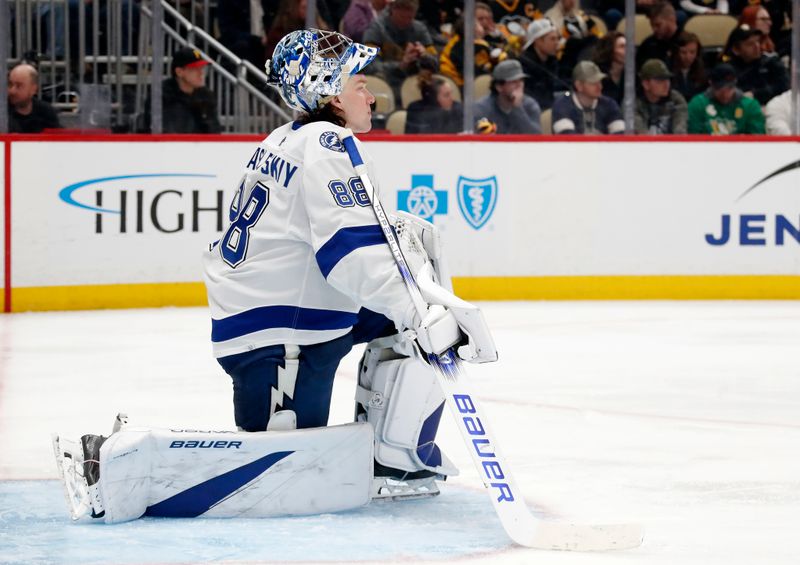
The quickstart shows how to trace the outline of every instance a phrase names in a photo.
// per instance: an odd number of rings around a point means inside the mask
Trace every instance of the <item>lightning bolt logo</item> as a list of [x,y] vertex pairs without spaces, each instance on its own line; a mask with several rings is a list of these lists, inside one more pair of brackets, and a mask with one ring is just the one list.
[[277,387],[271,387],[270,417],[274,414],[279,405],[282,410],[284,395],[293,400],[299,364],[299,358],[300,348],[296,345],[285,345],[285,356],[284,367],[278,367],[277,374]]

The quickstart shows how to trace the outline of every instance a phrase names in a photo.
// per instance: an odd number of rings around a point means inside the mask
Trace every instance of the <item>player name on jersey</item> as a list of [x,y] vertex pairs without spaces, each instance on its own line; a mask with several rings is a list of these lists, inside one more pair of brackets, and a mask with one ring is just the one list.
[[286,160],[260,147],[255,150],[246,167],[254,171],[258,170],[263,174],[270,176],[279,184],[287,188],[298,170],[299,166],[291,164]]

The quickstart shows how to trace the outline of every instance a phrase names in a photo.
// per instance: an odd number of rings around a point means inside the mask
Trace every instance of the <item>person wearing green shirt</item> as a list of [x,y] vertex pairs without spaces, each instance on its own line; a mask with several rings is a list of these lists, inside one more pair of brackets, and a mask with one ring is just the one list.
[[737,134],[765,134],[765,120],[759,104],[755,99],[744,96],[741,90],[736,87],[736,71],[731,65],[725,63],[717,65],[711,72],[709,81],[710,86],[706,91],[693,97],[688,106],[688,130],[690,134],[730,135]]

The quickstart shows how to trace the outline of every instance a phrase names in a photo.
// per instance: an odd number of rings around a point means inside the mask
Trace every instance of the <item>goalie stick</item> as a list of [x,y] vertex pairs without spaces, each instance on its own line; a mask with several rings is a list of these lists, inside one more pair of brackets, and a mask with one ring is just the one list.
[[[454,348],[439,355],[428,354],[427,358],[446,397],[446,403],[454,417],[458,428],[505,531],[514,542],[525,547],[556,550],[597,551],[632,548],[640,546],[644,537],[641,526],[629,524],[589,525],[544,521],[536,518],[528,508],[512,477],[508,463],[498,448],[485,415],[470,390],[462,364]],[[421,318],[427,313],[428,305],[408,267],[390,223],[370,181],[367,169],[357,147],[351,130],[346,129],[339,135],[353,166],[369,196],[376,217],[416,309]]]

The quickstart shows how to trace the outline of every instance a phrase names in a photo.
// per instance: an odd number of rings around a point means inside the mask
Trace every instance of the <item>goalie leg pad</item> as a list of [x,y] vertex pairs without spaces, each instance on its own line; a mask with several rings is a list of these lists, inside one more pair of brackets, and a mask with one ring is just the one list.
[[[107,439],[100,450],[99,493],[106,523],[117,523],[135,519],[144,515],[167,517],[245,517],[254,518],[323,513],[352,509],[367,505],[371,498],[373,458],[373,433],[370,425],[356,424],[301,430],[251,433],[153,429],[127,426]],[[82,492],[76,506],[89,497]]]
[[381,465],[406,472],[429,471],[440,475],[451,476],[457,475],[458,471],[434,442],[444,405],[444,396],[430,367],[410,352],[411,344],[401,336],[376,339],[368,345],[360,366],[356,403],[356,420],[369,422],[375,430],[375,459]]

